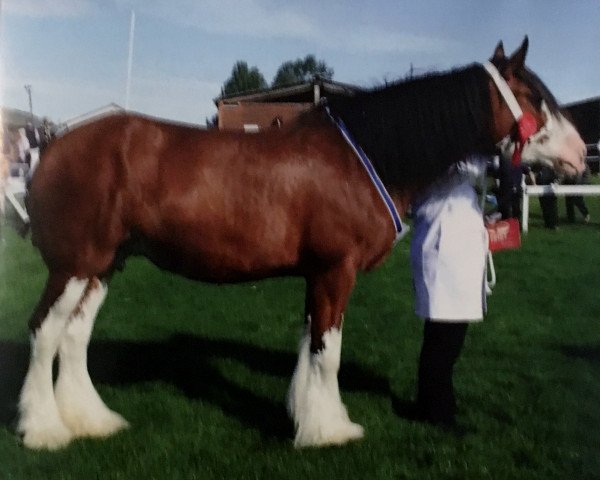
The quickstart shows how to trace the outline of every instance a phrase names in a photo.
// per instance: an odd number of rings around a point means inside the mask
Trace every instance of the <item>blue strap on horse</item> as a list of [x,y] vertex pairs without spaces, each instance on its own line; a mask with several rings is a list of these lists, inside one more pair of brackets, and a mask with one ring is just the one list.
[[409,232],[409,227],[403,223],[400,216],[389,194],[368,157],[359,145],[355,141],[342,120],[331,113],[329,107],[325,107],[326,112],[341,133],[343,137],[353,150],[359,159],[362,165],[365,169],[383,201],[390,215],[395,228],[396,234],[394,241],[394,245]]

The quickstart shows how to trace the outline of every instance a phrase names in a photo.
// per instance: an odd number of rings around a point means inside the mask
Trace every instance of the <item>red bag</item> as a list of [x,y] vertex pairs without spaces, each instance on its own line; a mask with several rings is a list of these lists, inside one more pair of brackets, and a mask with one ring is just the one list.
[[492,252],[509,249],[515,249],[520,248],[521,244],[520,228],[518,220],[514,218],[503,220],[499,220],[492,224],[487,224],[485,225],[488,232],[489,242],[489,250]]

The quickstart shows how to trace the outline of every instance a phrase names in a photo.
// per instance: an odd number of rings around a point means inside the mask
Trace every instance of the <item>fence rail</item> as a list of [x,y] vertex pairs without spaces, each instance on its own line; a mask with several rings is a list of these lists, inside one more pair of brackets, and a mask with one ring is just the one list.
[[523,233],[528,231],[529,209],[529,196],[544,196],[548,195],[561,196],[570,196],[574,195],[579,196],[596,196],[600,195],[600,185],[563,185],[552,184],[546,185],[523,186],[522,226]]
[[18,198],[24,197],[26,190],[24,177],[8,177],[4,194],[9,203],[11,204],[23,222],[28,223],[30,217]]

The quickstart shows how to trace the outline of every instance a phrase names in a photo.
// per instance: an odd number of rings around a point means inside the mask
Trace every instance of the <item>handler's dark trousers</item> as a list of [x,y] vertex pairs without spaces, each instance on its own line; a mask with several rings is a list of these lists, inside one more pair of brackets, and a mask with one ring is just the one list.
[[465,340],[468,322],[434,322],[427,319],[424,326],[424,335],[420,358],[418,374],[418,385],[417,400],[419,411],[424,420],[434,423],[446,424],[450,425],[454,423],[456,408],[452,378],[454,365],[460,353]]
[[589,211],[582,196],[566,196],[565,199],[567,218],[570,223],[575,223],[575,208],[576,206],[585,219],[589,213]]
[[558,209],[557,196],[552,195],[539,196],[539,201],[542,212],[545,227],[551,229],[556,229],[558,222]]

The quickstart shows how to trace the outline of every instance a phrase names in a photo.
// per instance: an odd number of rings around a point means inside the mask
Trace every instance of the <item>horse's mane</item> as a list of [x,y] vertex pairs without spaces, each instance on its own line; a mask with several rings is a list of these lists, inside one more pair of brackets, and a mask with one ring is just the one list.
[[489,76],[479,64],[443,73],[434,73],[361,92],[352,97],[335,97],[327,100],[332,114],[342,119],[355,139],[372,161],[382,180],[386,185],[400,187],[428,183],[447,171],[450,165],[475,153],[487,152],[493,144],[490,129],[491,110],[488,84]]

